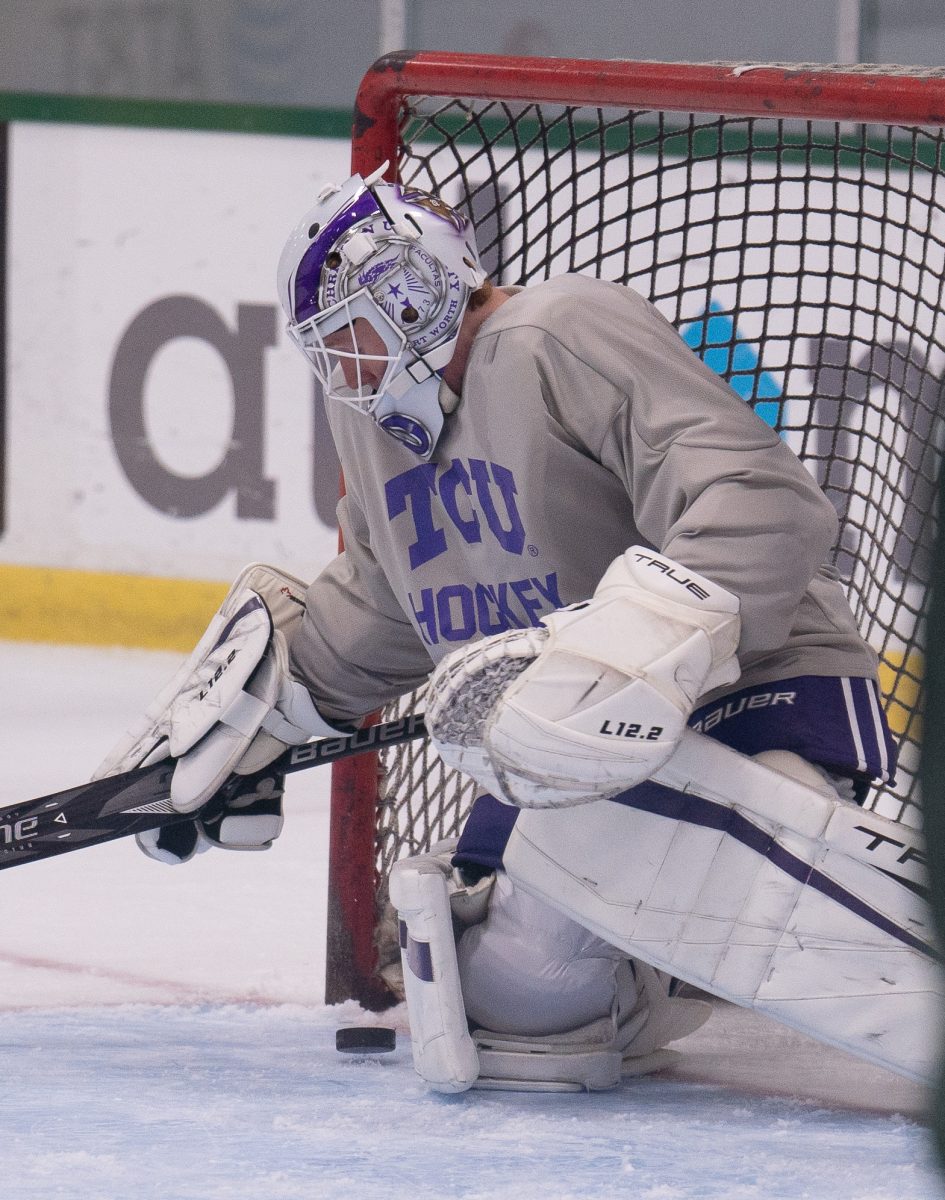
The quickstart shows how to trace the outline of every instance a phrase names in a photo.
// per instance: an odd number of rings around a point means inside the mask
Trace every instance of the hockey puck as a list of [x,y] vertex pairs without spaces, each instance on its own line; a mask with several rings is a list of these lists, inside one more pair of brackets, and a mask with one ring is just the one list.
[[336,1032],[336,1051],[352,1054],[373,1054],[390,1052],[396,1049],[396,1034],[394,1029],[385,1027],[364,1026],[340,1027]]

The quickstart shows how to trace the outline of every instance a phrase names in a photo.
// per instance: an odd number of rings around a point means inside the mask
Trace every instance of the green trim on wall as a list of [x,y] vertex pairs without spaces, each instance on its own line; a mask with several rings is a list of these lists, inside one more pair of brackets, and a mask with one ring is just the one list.
[[20,121],[175,129],[350,138],[352,119],[352,111],[339,109],[158,100],[131,98],[73,96],[39,93],[0,93],[0,121]]
[[448,139],[460,145],[560,151],[585,151],[609,158],[633,152],[700,161],[729,157],[852,169],[907,170],[920,166],[935,172],[945,171],[945,139],[939,129],[911,129],[900,126],[850,126],[824,121],[811,122],[811,133],[799,121],[758,118],[755,126],[749,127],[750,118],[695,116],[690,124],[684,114],[669,113],[664,125],[652,121],[652,112],[643,112],[631,125],[616,116],[617,110],[599,110],[602,118],[594,120],[567,112],[552,113],[545,122],[514,111],[499,116],[490,114],[496,104],[472,118],[467,110],[440,112],[428,118],[421,107],[404,130],[404,143],[438,144]]

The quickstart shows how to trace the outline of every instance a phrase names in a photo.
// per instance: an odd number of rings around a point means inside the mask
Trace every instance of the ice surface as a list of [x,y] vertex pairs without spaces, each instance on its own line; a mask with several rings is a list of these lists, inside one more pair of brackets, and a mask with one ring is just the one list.
[[[289,779],[287,832],[267,854],[208,854],[176,870],[148,861],[126,840],[0,873],[0,1195],[11,1200],[157,1200],[407,1199],[558,1200],[598,1196],[642,1200],[931,1200],[945,1195],[922,1120],[924,1090],[741,1010],[722,1006],[706,1027],[679,1046],[686,1053],[672,1070],[601,1095],[428,1094],[412,1071],[403,1010],[375,1017],[352,1005],[322,1005],[328,773],[316,770]],[[72,786],[87,776],[124,727],[177,665],[176,656],[0,644],[1,803]],[[399,1032],[397,1052],[374,1059],[354,1059],[334,1052],[335,1027],[360,1022],[392,1024]]]

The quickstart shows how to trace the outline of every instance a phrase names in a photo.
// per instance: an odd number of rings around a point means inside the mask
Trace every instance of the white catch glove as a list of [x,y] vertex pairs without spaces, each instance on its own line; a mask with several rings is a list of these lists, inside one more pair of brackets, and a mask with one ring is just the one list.
[[443,660],[434,671],[428,691],[426,718],[434,744],[446,763],[472,777],[499,799],[520,807],[562,807],[611,797],[645,780],[671,757],[698,698],[713,688],[738,680],[739,602],[735,595],[666,557],[642,547],[633,547],[610,564],[591,600],[549,613],[538,628],[510,631],[460,649]]
[[[93,779],[117,774],[173,756],[178,759],[172,778],[170,800],[180,812],[196,812],[235,774],[256,774],[281,754],[287,746],[345,733],[323,720],[306,689],[288,676],[287,639],[304,612],[304,584],[288,575],[263,564],[252,564],[241,572],[192,654],[96,771]],[[137,835],[143,851],[164,862],[182,862],[211,844],[244,849],[265,849],[280,831],[282,782],[274,776],[267,788],[261,780],[246,788],[247,795],[229,798],[230,811],[216,817],[211,831],[194,822],[194,831],[178,825]]]

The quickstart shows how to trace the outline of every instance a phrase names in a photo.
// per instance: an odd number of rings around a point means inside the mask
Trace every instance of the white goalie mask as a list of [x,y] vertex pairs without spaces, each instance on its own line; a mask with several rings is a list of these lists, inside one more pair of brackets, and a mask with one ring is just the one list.
[[278,265],[278,287],[290,337],[300,347],[330,401],[335,399],[371,416],[384,430],[426,460],[433,452],[445,419],[439,400],[440,375],[451,359],[469,296],[485,281],[470,221],[437,197],[414,188],[378,180],[386,165],[365,180],[357,174],[339,187],[327,186],[290,236]]

